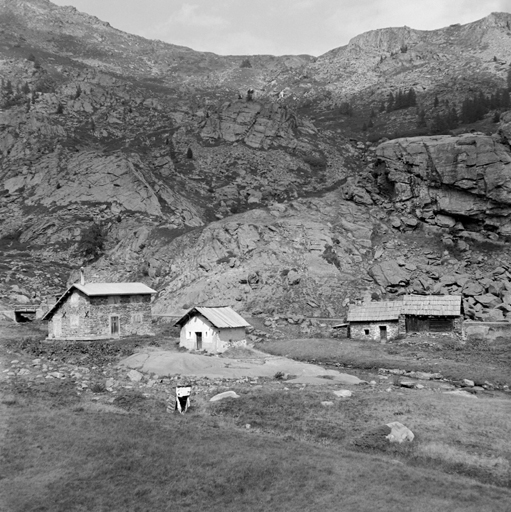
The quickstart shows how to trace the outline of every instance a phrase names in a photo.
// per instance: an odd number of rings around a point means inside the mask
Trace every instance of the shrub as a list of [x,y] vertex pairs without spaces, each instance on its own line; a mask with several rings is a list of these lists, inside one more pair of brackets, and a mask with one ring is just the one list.
[[326,245],[323,254],[321,255],[323,259],[324,259],[329,263],[335,265],[339,270],[341,267],[341,263],[337,254],[331,245]]
[[78,245],[78,253],[89,260],[96,260],[103,254],[106,241],[106,234],[104,229],[100,224],[94,223],[82,232],[82,236]]
[[323,155],[307,154],[303,156],[303,161],[309,165],[314,169],[325,169],[327,164],[327,162],[324,156]]
[[106,389],[105,383],[101,382],[96,382],[92,384],[90,388],[91,392],[96,393],[103,393],[107,390]]

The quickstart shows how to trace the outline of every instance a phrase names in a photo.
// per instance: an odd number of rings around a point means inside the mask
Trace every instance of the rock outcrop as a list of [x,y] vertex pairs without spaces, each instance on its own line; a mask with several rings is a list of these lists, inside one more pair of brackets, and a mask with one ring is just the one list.
[[[208,111],[200,134],[203,139],[222,139],[228,142],[236,142],[243,141],[247,146],[259,149],[267,149],[272,146],[283,146],[296,149],[299,145],[296,135],[300,132],[307,134],[317,134],[316,130],[312,123],[299,119],[294,112],[283,105],[273,103],[265,104],[255,101],[246,101],[241,100],[224,104],[217,112]],[[303,144],[302,149],[310,149],[309,145]]]
[[507,136],[510,130],[511,112],[504,115],[499,135],[489,136],[478,133],[455,136],[440,136],[399,139],[384,142],[376,148],[378,183],[383,187],[390,184],[392,198],[398,208],[413,214],[423,222],[445,228],[452,228],[458,231],[484,231],[501,236],[511,236],[511,151]]

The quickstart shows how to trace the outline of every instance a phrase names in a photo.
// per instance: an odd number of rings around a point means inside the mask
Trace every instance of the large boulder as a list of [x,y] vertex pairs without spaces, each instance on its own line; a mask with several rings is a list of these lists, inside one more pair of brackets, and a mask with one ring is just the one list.
[[386,425],[391,428],[391,432],[386,436],[388,440],[392,443],[402,443],[406,441],[410,442],[414,440],[414,435],[412,431],[408,428],[399,422],[392,422]]
[[403,286],[409,283],[410,273],[400,266],[396,260],[390,260],[372,266],[368,272],[379,285],[384,287],[389,286]]
[[483,295],[477,296],[475,296],[474,299],[485,307],[489,308],[493,308],[497,306],[502,303],[501,299],[498,297],[490,293],[488,293]]

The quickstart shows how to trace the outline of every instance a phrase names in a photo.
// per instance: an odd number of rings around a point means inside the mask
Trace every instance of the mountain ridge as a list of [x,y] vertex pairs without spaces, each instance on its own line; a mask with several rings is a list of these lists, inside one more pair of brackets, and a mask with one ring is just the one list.
[[[500,265],[511,267],[505,256],[511,211],[501,180],[508,175],[510,118],[494,99],[478,121],[455,130],[475,129],[470,137],[451,131],[440,153],[433,155],[431,139],[401,139],[373,144],[369,137],[416,128],[419,112],[424,109],[426,125],[455,107],[460,111],[464,94],[494,94],[505,89],[511,53],[510,14],[496,13],[473,24],[448,27],[434,31],[415,31],[407,27],[382,29],[357,36],[347,45],[320,56],[220,56],[126,34],[71,8],[60,8],[45,0],[0,0],[0,218],[1,301],[19,300],[20,292],[29,300],[42,300],[76,278],[73,270],[86,263],[88,280],[143,280],[158,290],[154,311],[180,313],[186,304],[220,301],[249,313],[341,317],[350,301],[369,296],[392,298],[404,293],[462,292],[456,284],[436,286],[443,274],[467,275],[478,283],[473,270],[493,272],[485,243],[498,255]],[[416,103],[389,109],[389,94],[416,88]],[[482,318],[488,311],[469,304],[472,317]],[[92,237],[98,251],[86,252],[84,243]],[[362,123],[370,120],[374,126],[362,131]]]

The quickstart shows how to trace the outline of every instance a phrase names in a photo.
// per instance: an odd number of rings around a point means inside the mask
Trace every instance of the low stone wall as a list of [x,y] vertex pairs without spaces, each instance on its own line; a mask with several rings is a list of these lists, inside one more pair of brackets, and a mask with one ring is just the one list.
[[467,340],[480,339],[484,339],[488,341],[491,341],[501,337],[508,338],[509,336],[511,344],[511,322],[479,322],[465,321],[463,325],[464,336],[465,336]]

